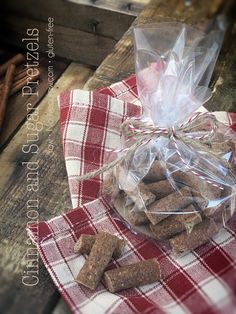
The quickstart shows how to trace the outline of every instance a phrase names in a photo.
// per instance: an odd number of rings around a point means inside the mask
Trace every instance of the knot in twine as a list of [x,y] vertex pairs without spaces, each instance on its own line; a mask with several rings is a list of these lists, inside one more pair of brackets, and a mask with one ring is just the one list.
[[[173,140],[177,153],[185,166],[187,167],[190,172],[214,186],[215,186],[221,189],[223,188],[203,174],[191,168],[185,161],[179,149],[177,141],[178,139],[187,145],[191,145],[197,149],[206,152],[215,157],[225,164],[227,168],[230,168],[229,164],[208,148],[206,143],[213,138],[218,127],[218,122],[215,116],[208,112],[196,112],[189,120],[177,127],[166,128],[154,126],[153,124],[149,124],[141,119],[135,118],[129,118],[122,123],[121,128],[122,133],[127,142],[131,142],[131,139],[135,141],[131,146],[124,148],[114,150],[106,149],[108,152],[123,153],[111,162],[94,171],[78,176],[78,181],[85,180],[99,175],[102,173],[111,169],[132,155],[139,146],[147,144],[149,142],[162,136]],[[204,122],[204,126],[210,121],[211,123],[211,127],[209,131],[204,132],[204,134],[192,133],[190,132],[196,127],[198,122]]]

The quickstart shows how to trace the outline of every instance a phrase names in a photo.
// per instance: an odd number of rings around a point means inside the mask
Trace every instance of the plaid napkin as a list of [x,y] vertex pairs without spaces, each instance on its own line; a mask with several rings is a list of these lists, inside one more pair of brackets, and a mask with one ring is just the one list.
[[[120,123],[129,116],[140,115],[141,109],[137,96],[135,76],[131,76],[127,79],[111,86],[94,92],[76,90],[63,93],[59,99],[61,110],[61,124],[64,152],[69,181],[72,203],[74,209],[50,220],[29,226],[28,233],[35,242],[45,265],[59,291],[73,313],[123,313],[127,314],[136,313],[171,313],[175,314],[190,313],[236,313],[236,244],[235,240],[236,218],[231,219],[230,226],[221,230],[209,243],[180,258],[174,257],[163,248],[153,241],[145,239],[141,236],[133,234],[116,216],[109,202],[104,197],[96,198],[101,186],[102,176],[78,183],[75,176],[100,168],[108,157],[106,149],[118,148],[120,144]],[[111,261],[109,268],[116,267],[149,258],[157,258],[160,264],[162,272],[162,278],[161,282],[156,283],[114,294],[109,293],[105,288],[102,282],[95,292],[78,285],[74,280],[85,260],[83,256],[78,256],[73,253],[73,246],[82,233],[94,234],[101,230],[106,230],[127,240],[128,244],[123,255],[119,259]],[[236,114],[217,113],[217,118],[229,125],[236,130]]]
[[100,189],[102,178],[102,174],[98,177],[82,181],[78,183],[77,176],[99,168],[103,165],[104,160],[108,160],[108,152],[104,149],[115,149],[119,147],[120,143],[120,125],[127,117],[140,115],[141,111],[141,106],[137,96],[137,92],[135,76],[133,74],[131,77],[117,84],[89,93],[87,91],[75,90],[61,94],[59,100],[61,111],[60,120],[64,152],[73,209],[81,205],[96,198]]

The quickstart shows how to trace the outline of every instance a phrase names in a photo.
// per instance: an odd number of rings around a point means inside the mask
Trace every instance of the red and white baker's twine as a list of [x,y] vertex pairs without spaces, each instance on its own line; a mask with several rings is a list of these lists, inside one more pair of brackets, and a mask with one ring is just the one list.
[[[197,171],[192,169],[185,161],[180,151],[177,143],[177,139],[181,140],[187,139],[191,139],[199,142],[204,140],[213,136],[218,126],[217,121],[214,115],[210,113],[206,112],[197,112],[184,123],[179,126],[175,129],[174,127],[169,128],[157,127],[153,125],[149,124],[138,118],[132,118],[128,119],[123,123],[121,127],[123,135],[126,139],[126,143],[130,142],[132,138],[136,142],[129,147],[113,150],[107,149],[107,151],[115,153],[123,153],[122,155],[110,163],[105,165],[97,170],[78,177],[79,181],[91,178],[100,174],[112,168],[125,159],[141,145],[146,144],[154,138],[161,136],[168,137],[173,140],[177,153],[185,166],[195,175],[212,185],[222,190],[222,187],[209,179],[204,175]],[[194,134],[189,132],[194,125],[194,123],[199,119],[210,119],[211,123],[211,129],[207,132],[201,135]]]

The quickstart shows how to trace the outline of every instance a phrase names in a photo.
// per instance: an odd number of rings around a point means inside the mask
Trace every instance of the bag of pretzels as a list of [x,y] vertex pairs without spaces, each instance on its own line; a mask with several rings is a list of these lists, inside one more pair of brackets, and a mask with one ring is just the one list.
[[236,134],[228,127],[217,120],[214,114],[202,110],[203,106],[211,97],[211,91],[208,86],[221,45],[224,31],[219,28],[214,30],[207,34],[186,25],[175,23],[162,23],[134,28],[136,55],[136,74],[138,93],[143,110],[142,117],[128,118],[122,125],[122,149],[116,152],[117,158],[105,177],[103,191],[112,195],[114,206],[119,214],[125,221],[131,229],[167,244],[174,253],[181,255],[202,245],[211,239],[230,219],[234,213],[235,205],[236,179],[234,165]]

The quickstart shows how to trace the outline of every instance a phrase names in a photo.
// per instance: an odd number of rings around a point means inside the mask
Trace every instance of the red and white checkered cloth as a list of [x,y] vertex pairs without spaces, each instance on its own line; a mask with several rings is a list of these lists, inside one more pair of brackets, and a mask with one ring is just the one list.
[[[62,137],[72,202],[74,209],[49,221],[29,226],[28,232],[37,245],[40,255],[56,286],[67,303],[73,313],[91,314],[114,313],[123,313],[127,314],[136,313],[156,314],[163,313],[179,314],[186,313],[208,314],[219,313],[236,313],[236,218],[231,219],[230,226],[222,229],[212,241],[181,258],[176,258],[166,251],[156,243],[134,234],[116,217],[110,204],[102,197],[96,199],[102,181],[102,177],[94,178],[78,183],[75,177],[81,174],[99,168],[107,158],[105,148],[113,149],[120,146],[120,125],[126,117],[140,114],[140,106],[137,96],[135,76],[132,76],[126,80],[95,92],[76,90],[64,93],[60,96]],[[160,264],[163,278],[160,282],[114,294],[108,292],[102,282],[95,292],[78,285],[74,280],[83,264],[85,259],[73,253],[73,245],[82,233],[95,234],[100,230],[106,230],[127,240],[128,244],[122,257],[112,262],[108,267],[117,267],[148,258],[157,258]],[[217,118],[236,129],[236,114],[217,113]]]

